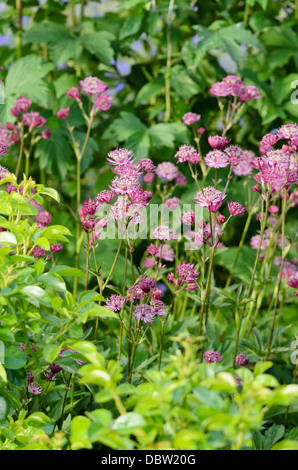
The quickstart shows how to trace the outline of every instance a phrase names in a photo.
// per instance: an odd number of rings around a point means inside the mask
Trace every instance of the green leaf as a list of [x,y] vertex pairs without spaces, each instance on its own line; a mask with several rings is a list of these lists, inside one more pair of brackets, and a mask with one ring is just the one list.
[[16,370],[21,368],[25,365],[27,361],[27,357],[26,355],[19,347],[11,345],[9,348],[5,349],[5,360],[4,365],[6,369]]
[[118,431],[122,433],[120,434],[125,434],[129,435],[132,434],[139,429],[141,429],[145,427],[146,426],[146,422],[143,416],[138,413],[134,412],[129,412],[119,417],[115,420],[113,425],[112,428]]
[[139,15],[130,15],[125,21],[120,31],[120,35],[119,38],[120,40],[132,35],[138,33],[141,28],[142,24],[142,17]]
[[10,233],[12,232],[0,232],[0,244],[5,245],[17,245],[17,240],[14,234]]
[[96,306],[86,312],[84,312],[88,314],[88,317],[110,317],[119,319],[118,315],[112,311],[108,308],[103,306]]
[[81,41],[84,47],[91,53],[97,56],[101,61],[107,65],[110,65],[114,54],[114,50],[111,46],[111,42],[115,36],[107,31],[97,31],[92,33],[81,36]]
[[43,356],[46,362],[50,362],[48,363],[54,362],[62,348],[62,344],[52,344],[45,346],[43,350]]
[[52,268],[51,268],[50,272],[54,273],[56,272],[60,274],[62,276],[68,276],[85,278],[85,274],[81,271],[78,269],[62,265],[60,265]]
[[149,101],[156,96],[162,94],[165,84],[164,85],[164,80],[162,78],[158,78],[154,80],[153,81],[146,84],[140,89],[136,97],[135,102],[135,106],[139,106],[142,102],[147,102]]
[[9,411],[9,407],[8,404],[5,399],[1,396],[0,397],[0,421],[5,419],[7,416]]
[[296,441],[286,439],[276,444],[272,447],[271,446],[270,450],[298,450],[298,442]]

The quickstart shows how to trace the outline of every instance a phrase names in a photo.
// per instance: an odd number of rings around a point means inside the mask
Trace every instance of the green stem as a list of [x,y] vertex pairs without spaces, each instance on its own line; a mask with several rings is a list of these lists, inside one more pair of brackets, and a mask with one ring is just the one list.
[[160,350],[158,366],[158,371],[160,371],[161,365],[162,356],[163,346],[164,330],[164,321],[162,320],[161,336],[160,343]]
[[174,6],[175,0],[170,0],[168,9],[167,18],[167,31],[166,35],[167,41],[167,55],[166,68],[167,70],[165,78],[165,97],[166,107],[164,119],[167,123],[171,117],[171,107],[170,86],[171,88],[170,79],[171,58],[172,54],[171,33],[171,23],[172,19],[171,18]]

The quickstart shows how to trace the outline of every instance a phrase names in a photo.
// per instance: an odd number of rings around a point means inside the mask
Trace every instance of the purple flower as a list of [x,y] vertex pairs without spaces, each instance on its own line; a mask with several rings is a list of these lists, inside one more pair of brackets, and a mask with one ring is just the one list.
[[35,395],[37,395],[41,394],[42,390],[41,386],[36,382],[31,382],[33,383],[28,384],[28,388],[29,392]]
[[35,246],[32,251],[32,255],[36,258],[39,258],[45,256],[45,251],[41,248],[39,246]]
[[244,206],[237,202],[229,202],[228,204],[228,208],[231,215],[233,216],[242,215],[245,211],[246,210]]
[[161,241],[170,240],[174,239],[174,235],[173,230],[166,226],[160,226],[156,228],[153,233],[153,238],[161,240]]
[[211,363],[215,363],[220,362],[223,356],[222,356],[217,352],[213,350],[209,350],[204,352],[203,356],[206,362]]
[[52,253],[54,253],[59,252],[63,250],[63,245],[60,243],[56,243],[58,244],[51,244],[50,247]]
[[205,164],[209,167],[214,168],[223,168],[228,166],[229,164],[229,160],[226,154],[223,152],[219,150],[213,150],[208,153],[204,159]]
[[155,172],[158,177],[162,179],[164,179],[168,181],[172,180],[178,176],[178,169],[175,165],[170,162],[164,162],[160,164],[156,168]]
[[188,284],[195,283],[199,273],[194,271],[197,269],[194,266],[194,264],[186,263],[184,261],[179,264],[177,264],[177,274],[180,279],[179,283],[182,284]]
[[38,214],[40,215],[35,216],[35,219],[39,227],[42,228],[46,227],[51,221],[52,219],[50,213],[46,211],[42,211]]
[[154,288],[156,283],[155,279],[151,278],[148,278],[147,276],[145,276],[141,278],[139,282],[139,285],[141,289],[144,293],[148,293]]
[[61,109],[57,111],[56,116],[61,119],[67,119],[69,114],[70,109],[69,108],[69,107],[65,108],[61,108]]
[[202,116],[195,113],[189,112],[185,114],[184,115],[182,118],[182,122],[187,125],[191,125],[198,121],[201,117]]
[[111,311],[116,312],[120,311],[125,304],[126,300],[125,298],[120,295],[113,295],[108,299],[106,301],[106,307],[110,309]]
[[80,86],[83,92],[87,94],[98,94],[102,93],[106,91],[108,87],[106,83],[100,80],[96,77],[93,77],[89,76],[91,77],[86,77],[84,80],[80,81]]
[[140,305],[135,308],[133,315],[137,320],[141,320],[145,323],[152,323],[155,317],[156,313],[153,307],[148,305]]
[[143,171],[147,171],[145,172],[152,171],[156,168],[151,159],[147,158],[144,158],[139,160],[139,168]]
[[242,353],[241,353],[236,356],[236,363],[240,366],[245,366],[249,363],[249,359],[247,355]]
[[94,105],[98,110],[99,111],[107,111],[112,105],[112,97],[110,96],[106,93],[99,94],[96,98]]
[[82,100],[81,99],[79,91],[77,87],[72,87],[70,90],[66,91],[66,94],[69,98],[74,99],[78,102]]

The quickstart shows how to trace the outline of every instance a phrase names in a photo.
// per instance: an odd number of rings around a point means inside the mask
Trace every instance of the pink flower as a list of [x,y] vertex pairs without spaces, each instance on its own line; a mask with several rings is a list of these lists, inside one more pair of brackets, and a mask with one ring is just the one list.
[[46,211],[42,211],[38,214],[40,215],[35,216],[35,219],[39,227],[45,227],[50,223],[52,219],[50,213]]
[[149,293],[155,286],[156,281],[155,280],[154,278],[149,278],[146,276],[145,276],[141,278],[139,282],[139,285],[141,289],[144,293]]
[[7,147],[7,146],[2,143],[0,143],[0,155],[2,155],[6,154],[8,150]]
[[42,132],[42,137],[43,139],[47,139],[51,138],[52,134],[52,133],[51,129],[44,129]]
[[96,201],[99,203],[107,203],[111,201],[114,197],[116,192],[108,190],[102,190],[96,197]]
[[165,205],[170,209],[174,210],[175,208],[179,207],[180,203],[180,202],[179,198],[175,197],[171,198],[170,198],[165,201]]
[[159,178],[164,179],[169,181],[172,180],[177,177],[178,173],[178,169],[175,165],[170,162],[164,162],[160,164],[159,164],[156,169],[156,174]]
[[193,146],[185,145],[184,145],[180,147],[178,152],[176,153],[174,157],[178,159],[178,163],[185,162],[189,162],[193,164],[197,164],[200,160],[200,156],[197,152]]
[[168,227],[163,225],[156,228],[153,233],[153,238],[161,240],[161,241],[170,240],[174,239],[174,235],[173,230],[172,230]]
[[167,275],[167,279],[170,284],[174,284],[175,282],[175,277],[174,273],[170,272],[172,273],[168,273]]
[[115,150],[108,153],[107,162],[112,165],[117,165],[122,163],[124,164],[128,163],[132,163],[134,160],[132,151],[127,150],[127,149],[120,148]]
[[206,187],[201,191],[196,194],[195,199],[195,203],[202,207],[206,208],[212,212],[216,212],[219,208],[221,206],[222,202],[226,197],[226,195],[221,192],[213,187]]
[[93,77],[89,76],[91,77],[86,77],[84,80],[80,81],[80,86],[83,92],[87,94],[98,94],[102,93],[106,91],[108,87],[106,83],[100,80],[96,77]]
[[256,86],[248,86],[241,90],[241,91],[238,95],[241,102],[245,102],[251,99],[257,99],[262,97],[262,95],[259,90]]
[[241,155],[242,157],[243,151],[240,147],[235,145],[232,145],[228,147],[223,151],[228,155],[230,165],[233,167],[237,166],[239,163]]
[[178,173],[178,174],[175,179],[176,184],[179,186],[186,186],[187,184],[187,180],[185,176],[181,174]]
[[240,215],[244,213],[246,209],[244,209],[246,208],[239,203],[237,202],[228,202],[228,208],[231,215],[234,216]]
[[144,175],[144,183],[149,184],[150,184],[154,181],[154,177],[155,177],[154,173],[148,173]]
[[[153,163],[151,159],[147,158],[144,158],[139,160],[139,168],[143,171],[147,171],[145,172],[151,171],[155,169],[155,165]],[[154,173],[153,176],[154,178]]]
[[107,111],[112,105],[112,97],[110,96],[106,93],[99,94],[96,98],[94,105],[98,110],[99,111]]
[[140,305],[136,307],[134,313],[133,311],[133,316],[138,320],[140,320],[144,322],[145,323],[152,323],[156,314],[154,309],[152,306],[146,305]]
[[66,95],[70,98],[76,100],[77,102],[81,101],[81,97],[79,91],[77,87],[72,87],[70,90],[66,91]]
[[246,366],[249,362],[249,357],[245,354],[241,353],[236,356],[236,363],[240,366]]
[[211,147],[216,150],[220,150],[226,146],[231,141],[228,138],[216,135],[217,136],[209,136],[208,138],[208,142]]
[[297,289],[298,287],[298,270],[296,273],[291,275],[289,278],[288,282],[287,283],[289,286],[295,289]]
[[193,210],[187,212],[183,212],[181,220],[183,224],[191,226],[192,225],[195,223],[195,214]]
[[116,312],[120,311],[125,304],[126,300],[125,298],[120,295],[113,295],[108,299],[107,298],[105,306],[111,310],[111,311]]
[[223,82],[217,82],[212,85],[209,91],[210,91],[210,93],[217,97],[225,97],[231,94],[233,89],[233,88],[230,84]]
[[166,304],[165,306],[164,302],[158,299],[154,299],[150,301],[150,305],[153,309],[156,315],[164,316],[167,315]]
[[145,258],[144,262],[143,263],[143,267],[146,268],[151,269],[155,266],[155,262],[154,259],[150,258]]
[[216,218],[216,221],[220,224],[224,223],[225,219],[225,216],[222,214],[218,214]]
[[28,113],[24,113],[22,119],[22,121],[25,126],[32,127],[41,127],[45,125],[47,121],[37,112],[32,112]]
[[221,362],[219,361],[224,357],[217,352],[213,350],[209,350],[204,352],[203,355],[204,358],[207,363],[214,363]]
[[198,121],[201,117],[202,116],[195,113],[189,112],[185,114],[184,115],[182,118],[183,123],[187,125],[191,125]]
[[152,298],[155,300],[160,300],[163,294],[162,290],[158,288],[155,288],[151,293]]
[[45,251],[41,248],[39,246],[35,246],[32,251],[32,255],[36,258],[39,258],[45,256]]
[[12,114],[15,116],[17,116],[20,112],[24,112],[27,111],[30,106],[31,106],[32,102],[30,99],[23,97],[21,97],[17,99],[14,105]]
[[206,129],[202,127],[197,129],[197,134],[200,136],[204,134],[205,130]]
[[61,109],[57,111],[56,116],[61,119],[67,119],[69,114],[70,108],[68,107],[66,108],[61,108]]
[[162,250],[161,248],[161,244],[158,248],[158,251],[156,257],[162,259],[162,260],[171,262],[174,261],[175,257],[175,254],[173,249],[170,245],[166,244],[162,245]]
[[94,215],[96,212],[98,208],[98,203],[93,200],[90,197],[89,201],[85,200],[84,203],[84,208],[85,214],[92,215]]
[[195,283],[197,278],[199,274],[198,272],[195,272],[196,268],[195,269],[194,264],[186,263],[184,261],[179,264],[177,264],[177,274],[180,279],[180,284],[188,284]]
[[219,150],[215,150],[209,152],[204,159],[205,164],[209,167],[214,168],[223,168],[229,165],[229,160],[226,154],[222,152]]
[[159,248],[157,245],[151,244],[147,247],[146,252],[151,256],[156,256],[157,252],[158,254]]
[[54,253],[59,252],[63,250],[63,245],[60,243],[56,244],[51,244],[50,247],[52,253]]

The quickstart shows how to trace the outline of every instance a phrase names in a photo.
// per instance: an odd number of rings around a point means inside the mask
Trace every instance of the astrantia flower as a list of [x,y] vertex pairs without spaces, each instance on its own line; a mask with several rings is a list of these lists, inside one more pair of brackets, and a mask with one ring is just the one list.
[[98,205],[96,201],[95,201],[90,198],[89,201],[85,200],[84,203],[84,208],[85,214],[92,215],[94,215],[97,209],[98,209]]
[[76,100],[77,102],[81,101],[81,99],[79,91],[77,87],[72,87],[71,89],[66,91],[66,95],[70,98]]
[[112,105],[112,97],[110,96],[106,93],[99,94],[96,98],[94,105],[98,110],[99,111],[107,111]]
[[134,300],[143,299],[145,295],[143,291],[142,290],[139,285],[133,285],[135,286],[131,286],[128,291],[129,293],[128,297],[132,297]]
[[208,142],[211,147],[216,150],[220,150],[226,146],[231,141],[228,138],[216,135],[217,136],[209,136],[208,138]]
[[249,85],[250,86],[247,86],[242,90],[238,93],[239,99],[241,102],[245,102],[251,99],[257,99],[262,97],[262,95],[257,87]]
[[191,210],[187,212],[183,212],[181,220],[183,224],[191,226],[192,225],[195,223],[195,214],[193,210]]
[[147,191],[140,189],[142,188],[137,188],[137,189],[133,191],[130,195],[131,199],[131,202],[134,204],[138,204],[143,206],[147,206],[149,203],[152,197],[153,196],[151,191]]
[[132,151],[127,150],[127,149],[120,148],[115,150],[108,153],[107,162],[112,165],[117,165],[123,163],[132,163],[134,160]]
[[144,158],[139,160],[139,168],[143,171],[147,171],[145,172],[152,171],[155,169],[155,165],[153,163],[151,159],[147,158]]
[[162,290],[158,288],[155,288],[151,293],[152,298],[155,300],[160,300],[163,294]]
[[19,97],[14,104],[13,109],[16,114],[12,113],[15,117],[16,115],[17,117],[18,113],[27,111],[30,106],[31,106],[32,102],[30,99],[23,97]]
[[168,273],[167,275],[167,279],[170,284],[174,284],[175,282],[175,274],[173,273]]
[[212,85],[209,91],[210,91],[210,93],[217,97],[225,97],[231,94],[233,90],[233,88],[229,83],[221,82],[217,82]]
[[204,159],[205,164],[209,167],[214,168],[223,168],[229,165],[229,160],[227,156],[224,152],[222,152],[219,150],[215,150],[209,152]]
[[197,164],[200,160],[200,155],[199,155],[194,147],[189,145],[182,145],[177,152],[174,157],[177,158],[177,162],[180,163],[185,162],[189,162],[193,164]]
[[228,156],[229,162],[232,167],[236,166],[239,162],[242,155],[243,151],[240,147],[235,145],[231,145],[231,146],[225,148],[224,151]]
[[164,179],[169,181],[172,180],[177,177],[178,173],[178,169],[175,165],[170,162],[163,162],[157,166],[155,173],[159,178]]
[[250,151],[243,151],[241,155],[237,160],[237,164],[232,165],[232,170],[235,175],[240,176],[246,176],[252,174],[253,169],[252,168],[252,162],[255,157],[254,153]]
[[282,125],[278,131],[277,136],[282,139],[292,139],[298,136],[298,125],[293,123],[290,124]]
[[47,121],[37,112],[29,112],[31,113],[27,113],[23,114],[22,121],[25,126],[32,127],[41,127],[45,125]]
[[96,197],[96,201],[99,203],[107,203],[111,201],[114,197],[116,192],[108,190],[102,190]]
[[191,125],[198,121],[201,117],[202,116],[195,113],[189,112],[185,114],[184,115],[182,118],[182,122],[187,125]]
[[50,213],[46,211],[41,211],[36,217],[35,215],[35,219],[39,227],[45,227],[50,223],[52,219]]
[[[260,235],[256,235],[251,238],[250,243],[251,248],[257,250],[259,246],[260,240]],[[263,237],[261,245],[261,250],[265,250],[268,244],[268,243],[267,239]]]
[[2,155],[6,154],[8,150],[7,147],[7,146],[2,143],[0,143],[0,155]]
[[162,245],[161,244],[158,248],[158,251],[156,257],[162,259],[162,260],[171,262],[174,261],[175,257],[175,253],[173,249],[170,245],[166,244]]
[[33,383],[28,384],[28,388],[29,392],[35,395],[37,395],[41,394],[42,390],[41,386],[36,382],[31,382]]
[[107,84],[96,77],[93,77],[89,76],[91,77],[86,77],[84,80],[80,81],[80,86],[83,92],[84,92],[91,95],[92,94],[97,94],[105,92],[107,90],[108,86]]
[[143,263],[143,267],[147,269],[152,269],[155,265],[155,260],[152,258],[147,257],[147,259],[146,257]]
[[105,304],[107,308],[109,308],[111,311],[116,312],[120,311],[125,304],[126,298],[120,295],[113,295],[108,299],[107,299]]
[[249,363],[249,359],[247,355],[242,353],[241,353],[236,356],[236,363],[240,366],[245,366]]
[[138,320],[140,320],[144,322],[145,323],[152,323],[156,314],[154,309],[152,306],[146,305],[140,305],[136,307],[133,313],[133,316]]
[[175,208],[179,207],[180,203],[180,202],[179,198],[175,197],[171,198],[170,198],[165,201],[165,205],[170,209],[174,210]]
[[154,299],[150,301],[150,305],[153,309],[155,313],[156,314],[162,316],[168,315],[167,314],[166,306],[163,301],[156,299]]
[[220,205],[221,207],[222,202],[226,197],[226,195],[221,192],[213,187],[207,187],[200,191],[198,192],[195,197],[195,203],[202,207],[204,207],[208,209],[212,212],[214,212],[219,209]]
[[176,184],[179,186],[186,186],[187,184],[187,180],[185,176],[186,175],[179,174],[179,172],[175,179]]
[[141,289],[144,293],[149,293],[155,286],[156,282],[154,278],[149,278],[146,276],[144,276],[140,279],[139,284],[139,285]]
[[63,245],[60,243],[56,243],[58,244],[51,244],[50,247],[52,253],[56,253],[62,251],[63,249]]
[[118,194],[122,195],[129,194],[135,190],[137,190],[136,189],[138,185],[138,179],[134,177],[126,177],[120,176],[113,179],[112,183],[111,190]]
[[271,147],[275,145],[279,139],[279,137],[277,134],[273,134],[269,133],[264,136],[263,137],[260,143],[261,145]]
[[244,213],[246,209],[245,208],[245,207],[240,204],[241,203],[230,201],[232,202],[228,202],[228,208],[231,215],[234,216],[240,215]]
[[151,172],[150,172],[146,174],[145,173],[143,180],[145,184],[152,184],[153,180],[154,182],[155,174]]
[[297,289],[298,287],[298,270],[295,274],[291,275],[287,283],[290,287]]
[[194,283],[196,280],[199,274],[200,273],[196,272],[195,273],[196,267],[194,267],[194,264],[186,263],[184,261],[179,264],[177,264],[177,274],[180,279],[180,284],[187,284]]
[[42,132],[42,138],[46,140],[47,139],[51,138],[52,134],[52,133],[51,129],[44,129]]
[[61,108],[61,109],[57,111],[56,116],[61,119],[67,119],[69,114],[70,108],[68,107],[66,108]]
[[204,352],[203,356],[206,362],[211,363],[215,363],[220,362],[223,356],[221,355],[217,352],[213,350],[209,350]]
[[156,228],[153,233],[153,238],[161,240],[161,241],[170,240],[174,239],[174,235],[173,230],[172,230],[168,227],[163,225]]
[[36,258],[39,258],[45,256],[45,251],[41,248],[39,246],[35,246],[32,251],[32,255]]
[[158,246],[151,243],[147,248],[146,251],[150,256],[156,256],[157,252],[158,254],[159,248]]

